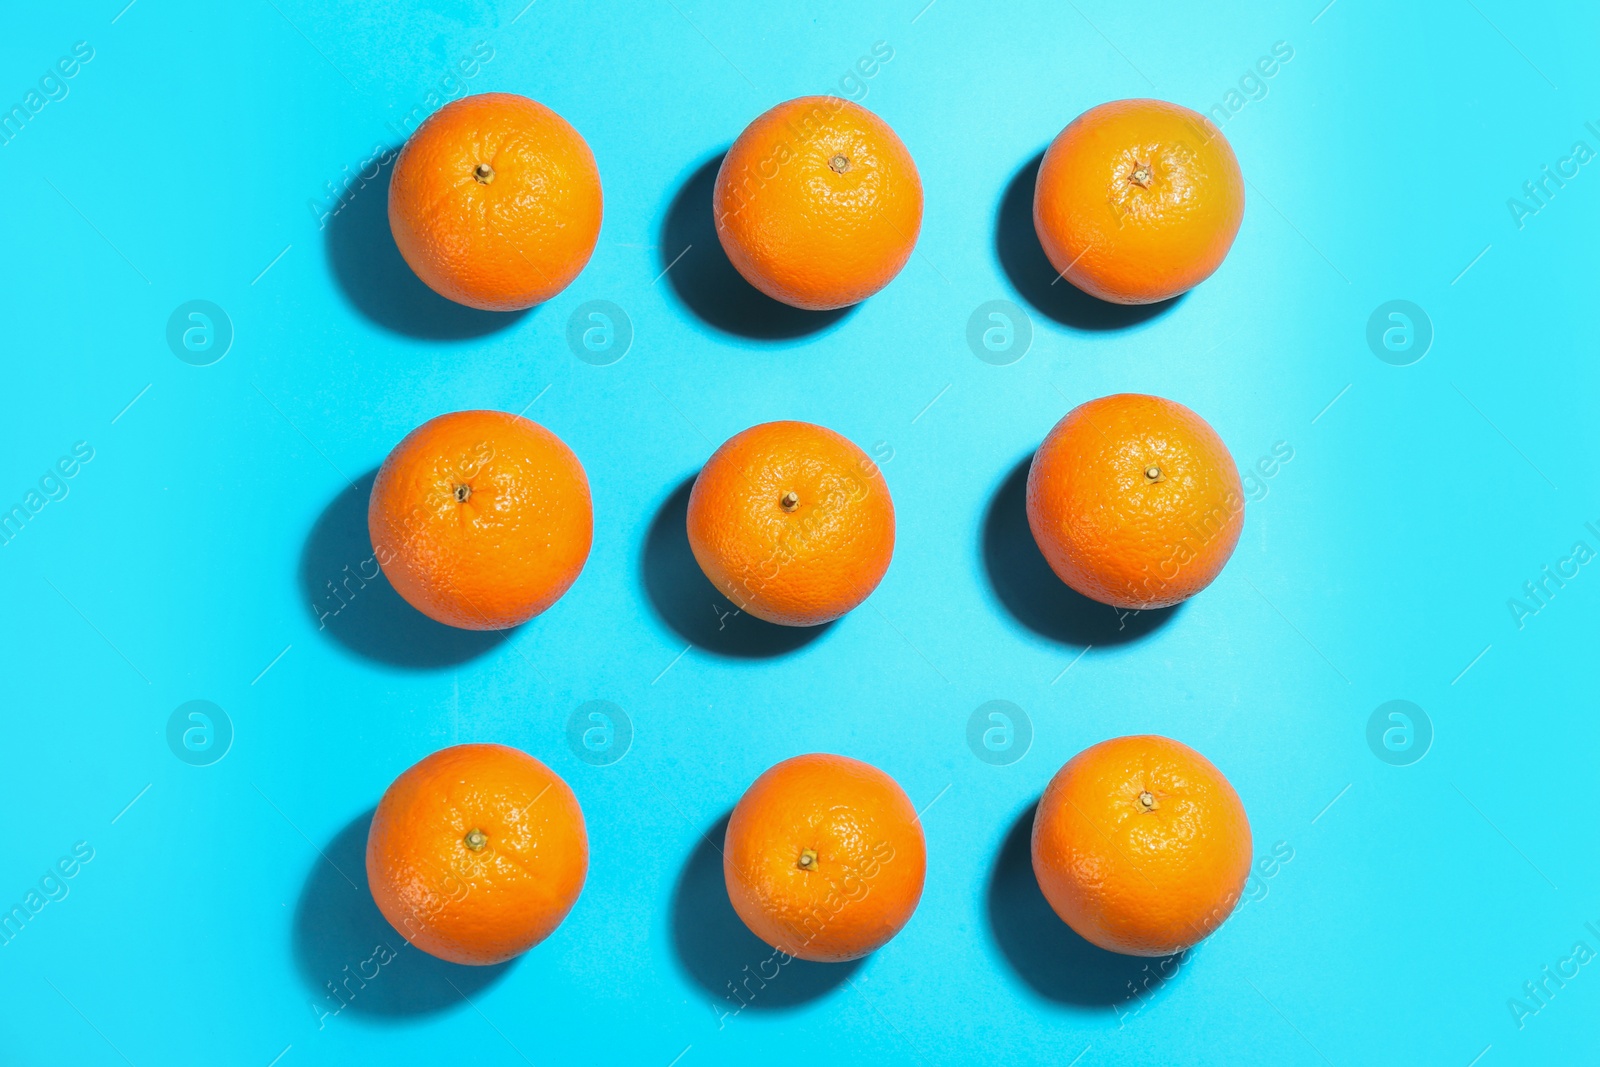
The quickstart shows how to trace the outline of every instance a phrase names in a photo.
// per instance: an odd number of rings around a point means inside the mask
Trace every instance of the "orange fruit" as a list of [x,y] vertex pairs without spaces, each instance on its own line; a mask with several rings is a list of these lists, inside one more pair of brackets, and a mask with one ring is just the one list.
[[921,898],[926,866],[926,850],[917,812],[893,778],[869,764],[838,755],[812,754],[790,758],[768,769],[748,789],[733,810],[725,836],[723,873],[734,910],[757,937],[789,956],[812,961],[837,962],[859,958],[881,947],[906,925]]
[[742,610],[771,623],[809,627],[836,619],[866,600],[885,574],[893,552],[895,525],[893,504],[880,470],[858,447],[832,430],[803,421],[779,421],[754,426],[730,438],[711,456],[695,480],[687,508],[687,535],[695,558],[712,583]]
[[1053,570],[1066,584],[1087,597],[1125,610],[1171,607],[1201,591],[1221,572],[1239,540],[1244,520],[1243,486],[1231,455],[1214,430],[1194,412],[1174,401],[1140,394],[1116,394],[1087,402],[1070,411],[1051,431],[1031,461],[1027,485],[1027,514],[1034,539]]
[[540,943],[561,923],[580,895],[588,865],[587,835],[580,806],[568,785],[540,761],[517,749],[497,744],[463,744],[437,751],[406,770],[386,790],[371,821],[365,864],[371,891],[381,913],[408,941],[434,956],[459,964],[486,965],[505,961]]
[[923,201],[921,181],[910,154],[891,128],[875,114],[852,102],[830,95],[791,100],[766,111],[744,130],[724,157],[714,186],[713,212],[721,245],[738,272],[755,287],[778,301],[807,310],[829,310],[854,304],[885,287],[910,259],[920,229]]
[[1137,98],[1102,104],[1080,115],[1059,134],[1044,154],[1035,186],[1034,217],[1036,232],[1052,265],[1068,281],[1099,299],[1122,304],[1147,304],[1175,297],[1209,277],[1223,261],[1239,229],[1244,209],[1244,182],[1236,159],[1224,136],[1205,116],[1176,104]]
[[448,625],[471,630],[497,630],[515,626],[544,611],[564,593],[581,572],[592,542],[592,511],[587,477],[577,457],[555,434],[523,417],[481,409],[438,416],[412,431],[384,460],[373,485],[367,514],[377,562],[401,596],[425,615]]
[[1237,904],[1250,870],[1252,839],[1246,813],[1236,792],[1219,770],[1195,750],[1165,737],[1146,735],[1109,739],[1080,752],[1054,776],[1039,803],[1032,830],[1032,863],[1041,889],[1056,914],[1086,940],[1109,951],[1139,956],[1168,956],[1193,946],[1219,927]]
[[561,116],[535,101],[510,93],[489,93],[461,98],[442,107],[419,126],[399,153],[390,182],[388,213],[393,236],[404,259],[425,284],[449,299],[482,310],[505,311],[524,309],[552,298],[570,284],[586,265],[597,242],[602,216],[602,192],[595,160],[585,140]]

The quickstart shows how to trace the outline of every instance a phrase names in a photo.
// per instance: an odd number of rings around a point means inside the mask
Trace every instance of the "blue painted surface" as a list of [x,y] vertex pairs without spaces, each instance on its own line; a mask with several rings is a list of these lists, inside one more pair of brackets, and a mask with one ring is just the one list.
[[[685,0],[337,5],[294,0],[108,2],[8,10],[0,52],[0,104],[39,105],[0,147],[5,416],[0,428],[0,505],[38,504],[0,550],[6,685],[0,906],[46,901],[0,947],[6,1062],[144,1065],[393,1062],[837,1063],[1551,1063],[1589,1048],[1600,983],[1576,943],[1600,952],[1600,900],[1585,804],[1597,747],[1592,674],[1600,571],[1574,543],[1600,552],[1593,308],[1600,173],[1572,149],[1600,150],[1593,6],[1504,2],[1150,4],[780,3]],[[584,575],[556,607],[500,643],[439,630],[374,581],[341,606],[326,588],[370,558],[362,514],[373,468],[407,431],[432,415],[469,406],[525,411],[573,446],[593,481],[597,537]],[[1206,752],[1242,793],[1262,864],[1245,904],[1214,938],[1160,973],[1085,949],[1048,915],[1029,877],[1021,818],[1060,763],[1105,736],[1165,732]],[[518,962],[488,973],[446,967],[408,948],[378,967],[373,947],[394,938],[365,897],[360,859],[367,815],[396,773],[434,749],[464,740],[514,743],[562,773],[587,812],[593,860],[585,893],[559,932]],[[1239,551],[1211,589],[1158,623],[1083,607],[1043,575],[1020,518],[1019,465],[1070,405],[1123,389],[1180,399],[1213,423],[1243,468],[1292,449],[1255,482]],[[592,264],[567,292],[525,316],[489,319],[435,300],[404,271],[384,226],[384,155],[443,98],[487,89],[524,92],[563,113],[594,147],[606,191],[606,220]],[[901,936],[852,971],[786,970],[738,1013],[726,990],[767,955],[733,920],[706,840],[748,783],[771,762],[810,749],[844,752],[886,768],[925,812],[930,867],[923,904]],[[709,230],[709,168],[748,120],[783,98],[830,90],[854,96],[892,123],[918,161],[927,195],[919,252],[890,288],[844,316],[801,322],[738,296]],[[1250,182],[1243,230],[1218,275],[1160,314],[1130,322],[1052,288],[1026,219],[1031,162],[1067,120],[1103,100],[1143,94],[1216,111]],[[683,486],[718,442],[752,423],[791,416],[830,425],[881,458],[901,524],[894,564],[869,604],[803,644],[719,616],[682,543]],[[569,715],[592,699],[614,702],[633,724],[631,750],[608,766],[584,761],[566,741]],[[622,307],[635,333],[624,359],[597,367],[568,349],[568,318],[591,299]],[[987,300],[1013,301],[1032,324],[1026,356],[996,367],[968,349],[968,317]],[[988,700],[1013,701],[1032,723],[1027,754],[998,767],[968,750],[967,719]],[[196,767],[169,748],[168,719],[189,700],[212,701],[233,734],[223,759]],[[192,299],[224,309],[232,345],[208,367],[174,357],[167,320]],[[1367,344],[1369,316],[1394,299],[1421,307],[1433,334],[1422,360],[1380,359]],[[1369,718],[1392,699],[1423,709],[1432,743],[1416,755],[1369,747]],[[344,1008],[326,986],[377,969]],[[879,44],[893,52],[868,78],[852,71]],[[1293,57],[1250,75],[1281,41]]]

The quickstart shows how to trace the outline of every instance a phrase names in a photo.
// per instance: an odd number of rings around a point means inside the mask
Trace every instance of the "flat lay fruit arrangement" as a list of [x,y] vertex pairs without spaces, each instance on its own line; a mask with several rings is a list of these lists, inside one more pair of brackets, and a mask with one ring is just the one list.
[[[394,445],[371,487],[367,518],[375,559],[409,608],[459,630],[507,630],[543,613],[579,581],[597,530],[607,531],[580,458],[552,432],[520,415],[472,409],[438,414]],[[590,854],[579,796],[542,762],[506,745],[468,744],[441,749],[397,776],[376,807],[365,852],[370,887],[381,913],[411,944],[452,963],[494,965],[535,947],[564,920],[583,888]],[[1249,818],[1224,772],[1177,739],[1127,735],[1088,746],[1058,771],[1036,807],[1030,844],[1034,877],[1055,915],[1086,941],[1116,954],[1165,956],[1184,951],[1218,930],[1240,900],[1252,859]],[[1227,446],[1203,417],[1173,398],[1119,393],[1077,405],[1043,439],[1027,473],[1026,519],[1039,551],[1060,582],[1095,602],[1134,611],[1169,608],[1202,593],[1226,566],[1243,530],[1243,485]],[[422,123],[400,152],[389,187],[388,220],[403,260],[435,292],[471,308],[508,313],[549,300],[579,276],[596,245],[602,220],[601,176],[583,135],[544,105],[497,92],[450,102]],[[913,254],[924,220],[923,184],[907,145],[872,111],[837,97],[806,97],[777,105],[749,123],[719,164],[710,207],[719,244],[738,274],[771,299],[809,313],[854,306],[890,285]],[[1131,306],[1172,300],[1216,272],[1240,229],[1244,182],[1229,143],[1204,115],[1158,100],[1121,100],[1089,109],[1062,129],[1042,158],[1032,204],[1036,238],[1059,278],[1097,300]],[[750,931],[785,957],[840,964],[876,951],[912,921],[938,847],[926,841],[919,813],[889,772],[844,754],[805,753],[772,765],[738,798],[720,844],[727,901]],[[695,561],[718,593],[766,626],[817,628],[863,605],[890,569],[896,544],[925,534],[898,527],[888,480],[863,449],[830,428],[793,420],[762,423],[735,433],[705,459],[688,497],[684,531]]]
[[1,38],[0,185],[10,209],[0,268],[7,331],[0,542],[9,772],[0,779],[0,1067],[351,1067],[356,1064],[929,1067],[1046,1063],[1066,1067],[1538,1067],[1588,1064],[1600,998],[1600,857],[1543,798],[1583,788],[1600,736],[1586,674],[1600,628],[1600,439],[1588,431],[1600,385],[1592,316],[1600,211],[1600,4],[1096,1],[567,0],[120,0],[11,6]]

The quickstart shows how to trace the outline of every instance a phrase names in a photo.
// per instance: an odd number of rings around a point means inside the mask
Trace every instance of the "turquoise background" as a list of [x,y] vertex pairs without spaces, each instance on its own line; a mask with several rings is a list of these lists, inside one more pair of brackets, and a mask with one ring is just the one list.
[[[0,549],[5,668],[0,909],[18,905],[78,843],[93,853],[0,948],[0,1061],[19,1064],[584,1063],[1004,1063],[1541,1064],[1592,1048],[1600,969],[1571,959],[1576,942],[1600,952],[1600,868],[1585,805],[1599,742],[1592,675],[1600,568],[1574,562],[1538,603],[1523,588],[1600,538],[1594,315],[1600,170],[1586,162],[1540,203],[1522,191],[1600,129],[1594,5],[1497,1],[1181,4],[638,0],[364,4],[100,0],[10,7],[0,48],[0,107],[20,103],[80,40],[94,53],[0,148],[5,415],[0,431],[0,507],[19,506],[78,441],[93,451]],[[404,433],[435,414],[474,406],[524,411],[572,445],[593,482],[597,534],[587,569],[553,610],[500,640],[441,631],[373,581],[332,616],[326,585],[369,558],[363,504],[374,468]],[[366,896],[360,861],[368,812],[399,771],[438,747],[473,740],[519,745],[565,776],[585,808],[593,853],[587,889],[557,934],[514,964],[487,972],[444,966],[405,946],[341,1009],[326,991],[395,938]],[[1244,797],[1261,863],[1242,907],[1207,943],[1163,968],[1090,950],[1046,911],[1026,864],[1026,814],[1054,770],[1093,741],[1144,730],[1175,736],[1210,756]],[[1239,550],[1214,586],[1174,613],[1121,619],[1054,584],[1025,536],[1018,477],[1031,450],[1073,404],[1125,389],[1176,398],[1212,422],[1244,470],[1286,445],[1294,456],[1255,483]],[[405,273],[384,226],[384,154],[438,102],[486,89],[523,92],[564,114],[593,146],[605,187],[606,219],[592,263],[567,292],[523,316],[490,318],[445,305]],[[854,96],[893,125],[919,164],[927,201],[919,251],[893,285],[846,315],[796,320],[741,293],[709,234],[709,167],[749,120],[783,98],[832,91]],[[791,966],[734,1015],[727,988],[768,955],[732,918],[708,838],[752,778],[779,758],[821,749],[884,767],[923,810],[930,860],[923,903],[901,936],[853,969]],[[1216,112],[1250,183],[1242,231],[1221,271],[1176,304],[1132,317],[1053,288],[1027,220],[1032,161],[1068,120],[1105,99],[1148,95]],[[718,443],[750,424],[780,417],[833,426],[879,458],[899,513],[894,563],[870,603],[806,641],[719,613],[681,538],[683,487]],[[1012,300],[1031,323],[1031,347],[1010,366],[980,361],[966,343],[968,317],[988,300]],[[625,359],[595,367],[568,348],[568,318],[590,299],[621,306],[635,333]],[[234,339],[219,363],[190,366],[167,346],[168,317],[197,298],[224,308]],[[566,739],[568,716],[592,699],[614,702],[632,722],[631,749],[609,766],[584,761]],[[1424,359],[1395,367],[1368,348],[1368,318],[1391,299],[1422,307],[1434,334]],[[1031,749],[998,767],[968,749],[967,719],[988,700],[1013,701],[1031,722]],[[1391,699],[1420,706],[1434,735],[1422,760],[1396,767],[1367,744],[1368,717]],[[233,734],[221,761],[189,766],[167,744],[169,716],[191,699],[220,706]],[[1279,41],[1294,52],[1268,79],[1246,77]],[[869,78],[847,76],[878,41],[893,53]]]

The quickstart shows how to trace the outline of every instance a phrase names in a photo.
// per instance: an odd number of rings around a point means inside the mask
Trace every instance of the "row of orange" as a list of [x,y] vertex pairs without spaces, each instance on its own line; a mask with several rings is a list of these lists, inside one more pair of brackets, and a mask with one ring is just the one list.
[[[372,487],[368,518],[376,559],[401,597],[434,620],[463,629],[498,630],[520,625],[550,607],[577,580],[591,549],[594,521],[588,478],[576,454],[553,432],[519,415],[479,410],[440,415],[414,430],[384,459]],[[1177,402],[1139,394],[1117,394],[1081,404],[1058,423],[1033,456],[1027,484],[1027,517],[1037,545],[1057,575],[1079,593],[1122,610],[1144,610],[1177,604],[1205,588],[1227,563],[1242,531],[1244,499],[1239,473],[1224,443],[1203,419]],[[896,537],[895,510],[879,467],[855,444],[827,427],[783,420],[744,429],[715,450],[694,481],[687,508],[687,535],[694,557],[713,585],[743,612],[779,626],[815,626],[837,619],[866,600],[890,566]]]
[[[496,744],[464,744],[436,751],[393,781],[374,812],[365,856],[369,885],[380,912],[413,946],[459,964],[490,965],[514,958],[550,936],[575,905],[586,879],[590,849],[583,814],[571,787],[544,764],[518,749]],[[1040,889],[1056,913],[1082,937],[1103,949],[1140,956],[1165,956],[1186,950],[1213,932],[1233,912],[1251,870],[1251,832],[1243,805],[1226,777],[1199,753],[1169,738],[1143,734],[1104,741],[1078,754],[1055,774],[1038,804],[1032,829],[1031,858]],[[786,957],[825,962],[855,960],[883,946],[909,922],[923,891],[928,856],[919,814],[895,779],[872,765],[840,755],[809,754],[782,761],[761,774],[734,806],[722,843],[725,888],[737,914],[754,934]]]
[[[598,239],[603,212],[602,184],[593,154],[583,137],[557,113],[523,96],[491,92],[454,101],[427,118],[400,151],[391,179],[388,208],[392,232],[402,256],[425,283],[450,300],[489,311],[512,311],[544,302],[566,288],[586,266]],[[887,285],[909,260],[922,225],[923,189],[913,156],[879,116],[838,96],[791,99],[760,115],[739,135],[723,159],[714,185],[712,209],[721,246],[741,275],[771,298],[809,311],[834,309],[857,303]],[[1203,281],[1222,263],[1239,229],[1244,209],[1243,179],[1232,149],[1211,121],[1190,109],[1158,100],[1121,100],[1093,107],[1062,130],[1042,158],[1035,191],[1033,219],[1042,246],[1060,276],[1099,299],[1128,304],[1152,303],[1174,297]]]

